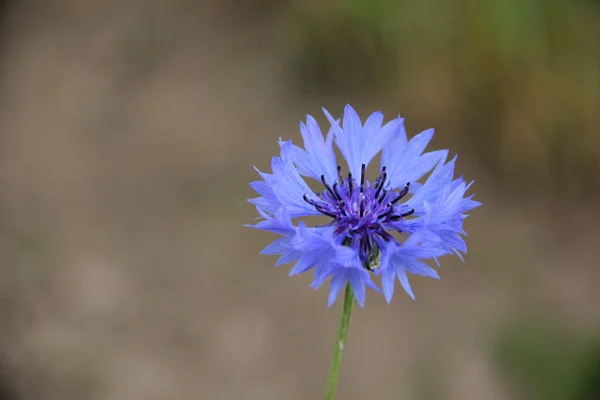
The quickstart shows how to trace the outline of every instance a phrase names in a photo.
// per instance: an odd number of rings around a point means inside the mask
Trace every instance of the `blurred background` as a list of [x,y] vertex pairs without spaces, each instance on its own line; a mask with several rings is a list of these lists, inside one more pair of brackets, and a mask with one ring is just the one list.
[[596,252],[600,234],[600,2],[592,0],[420,0],[220,0],[187,1],[181,0],[33,0],[26,2],[0,2],[0,399],[114,399],[317,399],[322,397],[341,303],[326,309],[327,290],[309,290],[310,276],[288,278],[286,267],[273,269],[275,259],[257,254],[274,236],[242,227],[257,215],[246,199],[255,196],[247,184],[258,178],[252,166],[267,170],[280,137],[299,141],[298,123],[308,112],[324,123],[321,105],[340,117],[345,103],[352,103],[362,115],[382,109],[389,118],[402,113],[410,136],[434,126],[437,133],[431,148],[449,148],[460,155],[456,170],[475,182],[476,199],[484,203],[466,222],[469,250],[465,264],[450,256],[442,260],[441,281],[413,278],[417,302],[399,293],[392,305],[370,292],[365,309],[354,312],[341,375],[339,399],[490,400],[600,400],[600,269]]

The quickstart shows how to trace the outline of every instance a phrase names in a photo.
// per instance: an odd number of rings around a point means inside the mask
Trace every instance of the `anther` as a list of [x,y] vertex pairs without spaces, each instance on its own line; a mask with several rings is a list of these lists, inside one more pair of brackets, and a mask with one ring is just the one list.
[[399,216],[403,218],[411,215],[414,214],[415,210],[416,209],[413,209],[409,210],[409,211],[402,214],[399,214],[401,215]]
[[308,203],[309,204],[314,206],[315,201],[308,198],[306,194],[307,193],[303,194],[303,197],[304,201]]
[[393,238],[393,236],[384,230],[380,230],[378,233],[381,238],[385,241],[388,242],[395,238]]
[[393,212],[393,208],[390,204],[388,210],[384,213],[378,216],[379,219],[382,219],[386,217],[392,213]]
[[343,185],[343,178],[341,172],[341,165],[339,164],[337,165],[337,169],[338,179],[339,183]]
[[331,188],[326,182],[325,180],[325,176],[323,175],[321,175],[321,181],[326,189],[331,195],[331,196],[335,198],[336,196],[332,189]]
[[380,174],[375,181],[375,182],[377,185],[381,182],[383,174],[386,173],[386,166],[385,166],[381,168]]
[[342,200],[338,202],[337,207],[338,205],[338,209],[342,214],[343,216],[347,216],[345,208],[346,203]]
[[379,204],[381,204],[387,195],[388,193],[388,191],[384,189],[381,194],[381,195],[377,200]]
[[360,203],[360,217],[362,218],[364,216],[365,206],[365,199],[366,198],[362,197]]
[[332,218],[336,218],[337,217],[336,215],[325,210],[319,205],[315,205],[315,209],[325,215],[332,217]]
[[363,163],[361,167],[361,183],[360,192],[362,193],[364,189],[365,179],[365,175],[366,165]]
[[338,188],[338,184],[337,182],[333,184],[333,189],[336,199],[337,197],[338,202],[342,200],[342,199],[338,191],[337,186]]
[[353,184],[352,175],[350,171],[348,174],[348,175],[349,193],[351,197],[353,190]]
[[395,221],[401,220],[401,219],[411,215],[414,214],[415,210],[413,209],[412,209],[407,212],[399,215],[395,215],[389,218],[390,220]]
[[385,183],[387,175],[385,171],[385,166],[382,171],[383,171],[381,177],[381,181],[379,182],[377,190],[375,194],[375,198],[377,199]]
[[410,183],[409,181],[399,193],[397,197],[389,203],[392,205],[399,201],[401,199],[407,194],[409,190]]

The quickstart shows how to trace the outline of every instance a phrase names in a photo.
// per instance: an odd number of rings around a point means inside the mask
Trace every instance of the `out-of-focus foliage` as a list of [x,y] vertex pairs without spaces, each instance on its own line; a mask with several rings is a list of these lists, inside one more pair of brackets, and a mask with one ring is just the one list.
[[393,74],[397,64],[396,55],[399,33],[393,17],[398,14],[396,2],[389,0],[353,0],[343,1],[320,2],[316,1],[298,2],[291,9],[288,27],[292,40],[289,52],[293,62],[292,66],[298,80],[303,87],[325,91],[354,90],[367,90],[379,87],[387,81],[387,77]]
[[538,400],[591,400],[600,398],[600,341],[584,339],[568,334],[562,329],[546,324],[514,326],[502,336],[495,349],[495,356],[502,371],[515,385],[515,389],[525,399]]
[[453,124],[454,129],[466,143],[473,146],[482,163],[509,187],[541,189],[556,188],[574,198],[590,195],[600,184],[600,39],[600,5],[595,1],[497,0],[420,1],[362,0],[318,2],[318,1],[295,2],[289,9],[284,31],[292,41],[288,48],[295,77],[306,88],[348,95],[348,91],[384,94],[399,104],[406,115],[427,112],[430,119],[438,117]]

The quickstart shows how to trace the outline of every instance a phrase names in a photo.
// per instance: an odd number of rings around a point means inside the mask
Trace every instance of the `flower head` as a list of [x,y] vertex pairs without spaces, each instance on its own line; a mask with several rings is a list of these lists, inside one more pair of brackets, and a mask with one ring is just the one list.
[[[329,306],[333,303],[346,283],[351,284],[359,305],[364,306],[366,286],[381,292],[373,281],[373,276],[380,276],[386,301],[391,302],[396,279],[410,296],[414,298],[406,273],[438,278],[437,271],[422,261],[453,253],[462,258],[467,249],[461,235],[466,235],[462,225],[467,211],[481,205],[465,194],[471,185],[461,177],[453,179],[455,158],[447,163],[448,150],[423,152],[435,133],[430,128],[408,140],[401,116],[383,125],[383,115],[379,112],[371,114],[363,124],[352,107],[347,104],[341,125],[324,109],[331,126],[325,138],[316,121],[310,115],[300,127],[305,149],[280,140],[280,157],[274,157],[271,163],[272,174],[258,172],[263,181],[252,182],[251,187],[261,196],[248,201],[254,204],[262,220],[252,227],[277,233],[282,236],[263,250],[263,254],[280,255],[277,265],[296,262],[289,275],[314,270],[314,280],[311,286],[317,288],[330,278]],[[367,179],[368,165],[381,150],[381,165],[374,180]],[[310,228],[299,218],[318,215],[324,217],[324,223]],[[333,146],[334,141],[346,161],[347,169],[337,162]],[[317,193],[311,189],[304,178],[316,180],[321,188]],[[429,177],[422,182],[424,176],[430,172]]]

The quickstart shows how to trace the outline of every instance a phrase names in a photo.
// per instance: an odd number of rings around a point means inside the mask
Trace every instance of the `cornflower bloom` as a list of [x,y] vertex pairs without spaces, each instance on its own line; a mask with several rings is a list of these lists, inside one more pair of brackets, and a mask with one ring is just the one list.
[[[281,256],[275,265],[295,263],[288,274],[294,275],[314,270],[313,288],[318,288],[330,278],[329,307],[333,304],[347,282],[359,305],[364,307],[366,286],[383,293],[388,303],[392,300],[396,280],[411,298],[415,299],[408,278],[408,273],[439,279],[438,272],[423,261],[451,254],[462,256],[467,250],[464,240],[463,221],[468,211],[481,204],[465,194],[472,184],[461,177],[454,179],[455,157],[448,161],[448,150],[424,152],[434,133],[433,129],[425,130],[408,140],[401,116],[383,125],[383,113],[377,112],[370,115],[363,124],[353,108],[347,104],[341,123],[323,109],[331,125],[325,138],[314,118],[309,115],[300,125],[304,148],[280,139],[280,156],[271,160],[271,173],[258,172],[262,180],[250,184],[260,197],[248,200],[255,206],[262,219],[252,227],[276,233],[281,236],[263,250],[263,254]],[[367,179],[368,165],[381,150],[381,163],[374,180]],[[322,225],[309,227],[301,217],[320,216],[327,218]],[[313,191],[303,178],[313,179],[321,186],[320,191]],[[334,141],[346,162],[338,163],[334,149]],[[373,281],[373,277],[380,277],[382,291]]]

